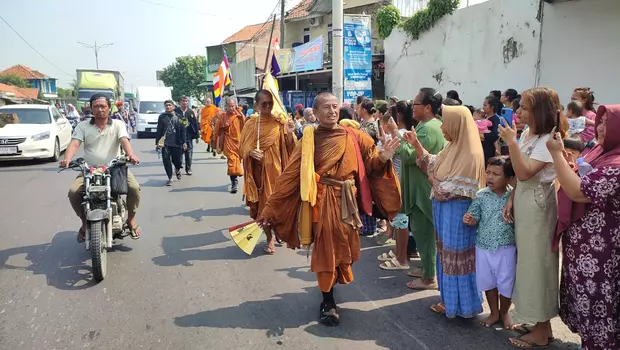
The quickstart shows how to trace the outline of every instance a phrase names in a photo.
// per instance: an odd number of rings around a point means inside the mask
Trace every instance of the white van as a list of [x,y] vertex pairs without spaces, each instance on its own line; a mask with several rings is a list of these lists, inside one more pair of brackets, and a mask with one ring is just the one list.
[[147,134],[155,134],[157,130],[157,124],[159,115],[165,112],[164,102],[167,100],[172,100],[171,88],[167,87],[138,87],[136,95],[137,105],[138,110],[136,124],[137,137],[140,138]]

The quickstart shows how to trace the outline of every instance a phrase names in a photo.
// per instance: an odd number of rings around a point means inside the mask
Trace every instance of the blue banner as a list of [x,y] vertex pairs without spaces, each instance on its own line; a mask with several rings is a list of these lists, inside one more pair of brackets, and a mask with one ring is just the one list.
[[320,36],[315,39],[302,45],[298,46],[293,49],[294,54],[293,65],[294,72],[300,72],[319,69],[323,68],[323,51],[324,41],[323,36]]
[[344,100],[354,104],[357,97],[362,95],[372,99],[372,62],[371,17],[367,15],[344,15],[344,33],[343,37],[344,45]]

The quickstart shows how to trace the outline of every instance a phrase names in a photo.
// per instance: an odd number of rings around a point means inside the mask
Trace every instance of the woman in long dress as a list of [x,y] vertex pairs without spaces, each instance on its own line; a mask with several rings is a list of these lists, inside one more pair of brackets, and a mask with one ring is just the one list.
[[448,143],[446,147],[435,156],[426,151],[418,139],[415,131],[408,132],[404,137],[415,148],[420,169],[426,172],[432,185],[431,191],[435,231],[437,235],[437,282],[442,302],[432,306],[433,311],[444,314],[450,318],[458,317],[471,318],[482,312],[482,294],[477,290],[475,270],[475,250],[476,228],[464,224],[462,218],[480,188],[485,186],[484,154],[476,125],[468,108],[463,106],[444,106],[442,111],[443,123],[441,128]]
[[553,158],[561,188],[558,195],[559,203],[558,227],[555,241],[556,247],[561,235],[563,252],[562,271],[562,281],[560,287],[560,316],[570,329],[581,336],[582,349],[620,349],[620,164],[620,105],[600,106],[596,117],[596,135],[603,140],[584,158],[593,168],[589,173],[578,176],[563,156],[563,145],[561,140],[551,138],[547,142],[547,146]]
[[512,301],[515,306],[514,319],[520,323],[511,328],[523,334],[518,337],[508,339],[513,346],[521,348],[528,348],[547,345],[552,337],[550,320],[558,314],[559,261],[558,253],[553,251],[551,244],[557,220],[557,201],[554,183],[556,176],[552,158],[545,143],[550,138],[559,118],[562,119],[559,97],[556,92],[549,88],[539,87],[522,92],[521,106],[517,111],[518,119],[528,125],[518,142],[516,123],[511,126],[499,126],[500,136],[507,142],[512,163],[518,181],[504,209],[504,216],[507,221],[514,221],[516,245],[518,254],[516,278]]

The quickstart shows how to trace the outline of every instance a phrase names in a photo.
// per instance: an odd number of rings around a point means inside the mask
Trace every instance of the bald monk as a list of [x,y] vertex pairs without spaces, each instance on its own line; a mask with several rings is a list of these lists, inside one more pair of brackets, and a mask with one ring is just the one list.
[[271,226],[286,243],[293,249],[312,244],[311,270],[315,272],[319,288],[323,295],[323,301],[320,305],[320,322],[327,326],[334,326],[340,323],[332,287],[337,283],[346,284],[354,281],[351,266],[360,256],[359,230],[362,226],[359,211],[372,213],[373,199],[380,211],[391,220],[400,210],[400,187],[391,162],[395,148],[399,146],[399,139],[394,139],[385,145],[383,151],[379,152],[371,138],[359,130],[343,127],[338,124],[339,114],[339,102],[332,93],[321,93],[314,99],[313,110],[320,124],[317,128],[305,128],[303,137],[297,145],[285,170],[277,180],[274,189],[257,221],[260,226]]
[[213,104],[211,99],[207,97],[205,107],[202,108],[200,116],[200,121],[201,137],[203,141],[207,144],[207,152],[212,152],[211,142],[213,131],[211,123],[216,114],[218,113],[219,109]]
[[[274,104],[273,95],[267,90],[260,90],[255,97],[255,110],[260,114],[256,117],[252,117],[246,121],[241,136],[240,154],[242,159],[245,173],[245,186],[246,204],[250,209],[250,215],[254,220],[263,209],[272,192],[277,177],[281,175],[288,162],[295,145],[296,139],[294,135],[295,123],[285,115],[274,116],[272,112]],[[268,226],[264,228],[267,238],[267,245],[263,251],[270,255],[275,253],[275,240],[272,231]],[[257,150],[257,136],[260,144]],[[260,120],[260,132],[259,129],[259,118]]]
[[238,106],[235,98],[230,97],[226,101],[226,111],[218,113],[218,118],[215,124],[214,132],[216,139],[218,153],[223,153],[227,159],[227,173],[230,177],[231,183],[230,193],[237,193],[238,177],[243,175],[243,171],[241,167],[241,161],[239,153],[240,139],[241,134],[244,124],[245,118],[241,110]]

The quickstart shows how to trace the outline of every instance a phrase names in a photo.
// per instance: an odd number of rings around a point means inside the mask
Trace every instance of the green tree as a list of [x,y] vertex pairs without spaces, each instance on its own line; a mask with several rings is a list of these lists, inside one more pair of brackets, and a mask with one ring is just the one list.
[[6,75],[0,76],[0,83],[2,83],[19,87],[26,88],[30,88],[31,86],[27,81],[23,79],[16,75],[10,74]]
[[204,81],[204,72],[206,64],[206,60],[205,56],[197,56],[187,56],[177,57],[175,62],[165,68],[162,73],[161,78],[165,85],[172,88],[173,99],[177,100],[181,95],[191,96],[197,98],[204,103],[206,89],[197,86]]
[[74,94],[74,90],[71,89],[59,88],[58,87],[57,92],[58,96],[62,98],[75,96]]
[[76,79],[72,79],[74,80],[70,83],[70,88],[73,93],[72,96],[77,96],[78,84],[77,80]]

